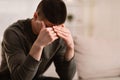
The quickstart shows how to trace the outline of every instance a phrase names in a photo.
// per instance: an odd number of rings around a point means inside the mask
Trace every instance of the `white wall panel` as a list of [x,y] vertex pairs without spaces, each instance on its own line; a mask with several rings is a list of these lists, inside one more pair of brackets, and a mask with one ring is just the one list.
[[1,40],[4,31],[8,26],[19,19],[23,19],[30,18],[32,17],[37,6],[40,0],[0,0],[0,38]]

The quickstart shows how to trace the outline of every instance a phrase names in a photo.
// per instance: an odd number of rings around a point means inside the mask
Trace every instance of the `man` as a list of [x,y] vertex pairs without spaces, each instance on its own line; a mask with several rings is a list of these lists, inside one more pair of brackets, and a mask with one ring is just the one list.
[[[76,67],[74,61],[74,45],[72,37],[69,30],[64,26],[64,23],[66,18],[67,10],[66,12],[66,7],[63,1],[64,0],[42,0],[38,6],[34,15],[32,19],[22,20],[20,20],[12,25],[6,29],[2,43],[2,56],[1,75],[4,77],[8,79],[9,78],[12,80],[72,80],[76,70]],[[47,69],[52,62],[54,62],[57,74],[58,74],[59,78],[46,77],[42,75]]]

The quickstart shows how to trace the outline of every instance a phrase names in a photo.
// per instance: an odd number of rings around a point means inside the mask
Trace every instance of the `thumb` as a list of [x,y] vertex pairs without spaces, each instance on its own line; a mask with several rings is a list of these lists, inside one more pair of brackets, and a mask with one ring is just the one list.
[[45,24],[42,20],[41,22],[41,29],[44,29],[45,28]]

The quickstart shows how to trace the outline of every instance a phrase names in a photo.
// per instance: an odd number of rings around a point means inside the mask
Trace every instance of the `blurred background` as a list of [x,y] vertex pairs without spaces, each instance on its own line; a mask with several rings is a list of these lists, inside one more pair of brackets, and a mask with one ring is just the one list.
[[[120,41],[120,0],[64,0],[67,6],[67,8],[68,14],[67,19],[65,23],[68,28],[69,28],[72,33],[73,36],[78,35],[86,36],[89,37],[100,38],[113,41]],[[41,0],[0,0],[0,40],[2,40],[3,33],[6,28],[11,24],[14,22],[15,22],[20,19],[32,18],[37,6],[40,1]]]
[[[67,20],[65,24],[71,31],[73,35],[82,35],[90,37],[103,38],[105,39],[118,40],[120,39],[120,4],[120,0],[64,0],[67,6],[68,14]],[[11,24],[19,19],[21,19],[32,18],[32,17],[37,6],[40,1],[41,0],[0,0],[0,41],[2,38],[2,36],[5,29]]]

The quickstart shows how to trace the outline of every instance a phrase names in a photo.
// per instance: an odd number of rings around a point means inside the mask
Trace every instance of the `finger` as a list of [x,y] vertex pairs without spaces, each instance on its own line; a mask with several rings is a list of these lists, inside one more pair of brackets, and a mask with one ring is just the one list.
[[47,44],[49,44],[58,39],[58,37],[56,37],[52,38],[52,40]]
[[59,38],[58,37],[56,33],[55,32],[52,36],[54,41],[55,40]]
[[60,29],[64,28],[60,25],[58,26],[53,26],[54,29]]
[[47,30],[45,31],[50,31],[48,32],[53,31],[54,31],[53,28],[49,27],[45,29]]
[[45,34],[48,34],[50,36],[56,36],[57,35],[55,31],[54,32],[53,28],[47,28],[46,31],[47,33]]
[[57,35],[56,37],[55,35],[54,40],[58,39]]
[[53,26],[53,29],[62,30],[67,29],[61,25],[58,26]]
[[50,43],[56,40],[57,38],[58,40],[58,36],[56,34],[52,34],[48,36],[48,38],[50,41]]
[[69,33],[66,33],[59,31],[57,33],[58,36],[63,37],[68,37],[69,35]]
[[58,37],[56,32],[52,31],[51,32],[50,30],[49,35],[55,37],[53,36],[57,36]]
[[67,34],[71,32],[67,29],[65,28],[54,28],[54,30],[57,34],[59,32]]
[[52,29],[51,34],[56,34],[55,31],[54,32]]
[[58,36],[63,37],[67,37],[68,35],[69,33],[70,35],[70,32],[66,30],[62,29],[59,29],[57,28],[53,30],[55,31],[55,32]]

